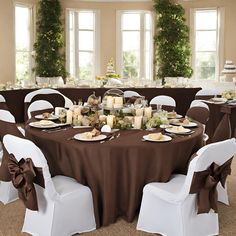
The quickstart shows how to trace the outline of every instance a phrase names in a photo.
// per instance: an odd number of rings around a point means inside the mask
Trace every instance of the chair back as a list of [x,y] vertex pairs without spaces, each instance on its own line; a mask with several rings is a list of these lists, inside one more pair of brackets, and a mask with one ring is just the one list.
[[204,125],[206,125],[206,124],[209,119],[210,114],[209,109],[206,108],[201,106],[194,106],[190,108],[189,108],[186,114],[187,117],[192,118],[192,119],[197,121]]
[[190,105],[190,108],[195,107],[203,107],[209,110],[209,106],[205,103],[200,100],[193,100]]
[[11,113],[7,110],[0,109],[0,120],[3,121],[11,123],[16,123],[15,118]]
[[128,90],[126,91],[124,91],[124,98],[136,97],[140,97],[142,96],[138,93],[134,91]]
[[212,98],[220,93],[216,90],[214,89],[202,89],[196,93],[195,98],[198,99],[208,99]]
[[[46,89],[39,89],[27,94],[25,97],[24,102],[24,103],[28,103],[28,104],[32,102],[33,97],[34,97],[39,94],[57,94],[61,95],[64,99],[65,100],[65,104],[59,106],[65,106],[66,108],[70,108],[73,104],[73,102],[67,97],[58,91],[53,89],[48,88]],[[45,98],[44,100],[46,100]]]
[[4,102],[5,104],[6,101],[4,97],[0,94],[0,102]]
[[230,159],[236,154],[236,142],[235,138],[232,138],[227,140],[215,143],[212,143],[205,146],[198,150],[197,155],[197,156],[192,159],[189,165],[187,176],[183,187],[181,191],[181,197],[186,197],[189,193],[194,173],[206,170],[213,162],[220,166],[222,165]]
[[211,140],[212,144],[213,142],[217,142],[225,140],[231,138],[231,132],[232,134],[230,119],[229,120],[229,115],[227,114],[225,114],[220,122],[217,127]]
[[29,105],[27,112],[27,113],[29,120],[32,116],[32,114],[31,113],[35,111],[37,111],[49,109],[53,109],[53,105],[50,102],[42,100],[39,100],[35,101]]
[[[35,167],[39,167],[42,168],[43,175],[44,179],[45,189],[40,188],[43,193],[44,196],[45,192],[52,198],[53,198],[59,195],[58,194],[55,189],[54,185],[52,181],[47,162],[42,152],[32,141],[14,136],[9,134],[6,134],[3,139],[3,143],[6,149],[9,154],[13,154],[18,162],[23,158],[25,159],[27,158],[31,158],[33,162]],[[42,198],[42,194],[41,192],[40,196],[39,200],[43,199]],[[37,191],[37,195],[39,194]]]
[[174,99],[172,97],[164,95],[161,95],[157,96],[151,99],[150,104],[151,105],[157,104],[167,106],[174,107],[174,108],[176,107],[176,103]]

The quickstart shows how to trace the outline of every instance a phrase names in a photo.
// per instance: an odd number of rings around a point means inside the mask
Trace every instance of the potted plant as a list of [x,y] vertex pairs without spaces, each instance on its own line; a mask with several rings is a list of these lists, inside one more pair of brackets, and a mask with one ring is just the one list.
[[63,34],[63,28],[61,20],[61,16],[62,10],[59,0],[40,0],[37,13],[37,16],[36,41],[34,45],[35,55],[35,67],[34,69],[38,80],[45,81],[45,83],[50,83],[53,79],[54,81],[61,78],[61,77],[65,78],[67,74],[65,67],[65,56],[63,52],[64,45]]
[[183,7],[174,0],[154,0],[154,8],[157,16],[156,31],[154,38],[155,58],[156,78],[161,79],[164,84],[164,77],[191,77],[193,70],[191,67],[190,62],[191,51],[189,39],[189,29],[185,22],[186,21],[184,15],[185,12]]

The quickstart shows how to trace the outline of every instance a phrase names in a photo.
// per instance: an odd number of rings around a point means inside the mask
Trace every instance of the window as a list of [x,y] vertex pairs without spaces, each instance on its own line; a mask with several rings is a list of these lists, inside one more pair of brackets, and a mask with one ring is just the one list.
[[193,23],[194,27],[193,40],[193,59],[194,77],[197,79],[214,79],[218,78],[219,74],[220,62],[222,56],[220,52],[220,32],[220,13],[218,9],[195,9],[193,12]]
[[119,11],[117,15],[117,37],[118,35],[117,44],[117,69],[121,76],[125,78],[139,78],[152,79],[153,71],[153,46],[152,13],[145,11]]
[[28,80],[32,78],[32,58],[31,54],[32,50],[32,33],[33,29],[32,18],[32,6],[26,5],[16,5],[15,8],[15,54],[16,76],[16,81],[19,82],[24,80]]
[[96,74],[99,74],[99,69],[98,46],[99,45],[98,38],[98,11],[87,10],[89,11],[83,10],[79,11],[75,10],[68,10],[67,13],[67,20],[68,18],[67,27],[67,69],[72,77],[78,78],[82,80],[93,80]]

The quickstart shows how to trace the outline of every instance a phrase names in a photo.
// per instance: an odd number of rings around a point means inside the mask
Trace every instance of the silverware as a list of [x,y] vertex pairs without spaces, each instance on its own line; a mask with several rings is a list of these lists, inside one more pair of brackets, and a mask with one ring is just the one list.
[[100,143],[103,143],[111,140],[115,138],[115,135],[113,135],[108,139],[100,141]]
[[51,133],[60,131],[67,130],[67,128],[54,128],[56,129],[51,130],[53,129],[47,130],[41,130],[47,133]]

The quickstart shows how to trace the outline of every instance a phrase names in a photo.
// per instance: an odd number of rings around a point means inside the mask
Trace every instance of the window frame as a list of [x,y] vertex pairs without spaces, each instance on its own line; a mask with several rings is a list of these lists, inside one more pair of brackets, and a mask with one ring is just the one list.
[[[77,32],[80,32],[79,28],[78,15],[79,12],[93,12],[95,16],[94,23],[94,31],[93,29],[94,35],[94,46],[93,44],[94,49],[93,54],[94,52],[93,65],[92,80],[96,81],[95,80],[95,76],[100,73],[100,11],[96,9],[86,9],[70,8],[66,8],[65,15],[66,13],[66,29],[65,27],[66,35],[66,43],[65,47],[66,53],[66,68],[69,73],[70,71],[70,26],[69,15],[71,11],[77,14],[77,19],[75,22],[75,29],[77,25]],[[71,75],[80,80],[79,71],[79,51],[80,53],[79,46],[79,36],[75,37],[76,33],[74,33],[74,57],[75,75]],[[85,50],[88,51],[90,50]]]
[[[139,13],[141,21],[140,22],[140,48],[139,52],[140,62],[140,69],[139,67],[140,73],[139,78],[144,78],[147,80],[153,80],[154,70],[154,62],[153,64],[154,56],[154,43],[153,39],[154,35],[154,25],[155,23],[154,18],[154,14],[152,11],[146,10],[117,10],[116,13],[116,69],[118,74],[122,75],[123,62],[122,57],[122,50],[123,46],[122,41],[122,14],[129,13]],[[145,24],[145,14],[148,14],[146,13],[150,14],[152,24],[150,30],[151,35],[150,40],[150,64],[151,62],[150,71],[150,78],[148,79],[146,78],[145,73],[146,50],[145,45],[145,35],[146,31]]]
[[33,69],[35,65],[35,61],[32,55],[33,47],[35,41],[36,29],[36,24],[35,26],[36,20],[36,8],[35,4],[27,3],[19,1],[15,1],[14,4],[13,14],[14,18],[14,69],[15,71],[14,72],[15,76],[14,81],[17,82],[16,71],[16,53],[19,52],[25,52],[23,51],[17,51],[16,44],[16,28],[15,21],[16,7],[20,7],[27,8],[29,11],[29,40],[30,44],[29,51],[29,76],[28,81],[33,82],[35,82],[35,77],[33,71]]
[[[223,61],[224,55],[224,26],[225,12],[225,8],[221,7],[212,7],[208,8],[191,8],[190,11],[190,41],[192,49],[192,55],[191,60],[192,68],[194,69],[194,73],[192,78],[195,80],[206,81],[220,81],[220,68],[223,68],[224,64],[224,59]],[[195,15],[197,11],[212,11],[210,10],[215,10],[217,14],[217,18],[216,39],[216,61],[215,78],[213,79],[204,79],[196,78],[196,72],[195,74],[196,68],[196,50],[195,46],[196,40],[196,32],[201,30],[196,30],[196,20]],[[202,30],[205,31],[211,31],[210,29],[208,30]]]

